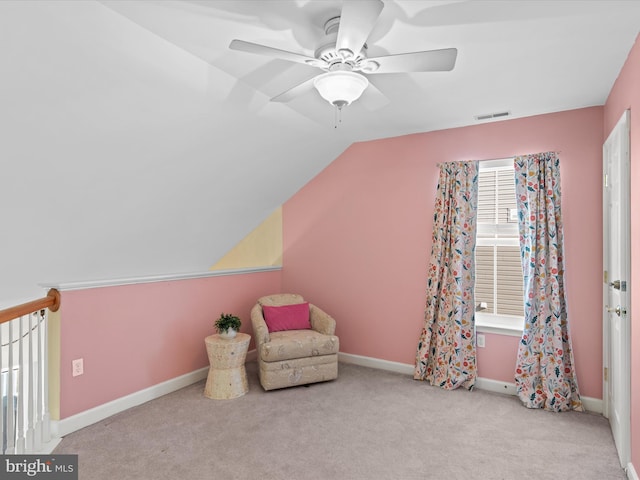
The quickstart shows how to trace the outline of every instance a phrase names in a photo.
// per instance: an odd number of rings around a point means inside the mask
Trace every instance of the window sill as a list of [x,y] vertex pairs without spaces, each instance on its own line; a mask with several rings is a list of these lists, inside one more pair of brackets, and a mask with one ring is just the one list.
[[476,324],[476,332],[481,333],[487,333],[504,335],[511,336],[521,337],[523,332],[522,329],[506,327],[501,325],[500,326],[483,324]]
[[523,332],[523,318],[485,314],[478,312],[475,317],[475,326],[476,332],[483,333],[488,333],[512,336],[521,337]]

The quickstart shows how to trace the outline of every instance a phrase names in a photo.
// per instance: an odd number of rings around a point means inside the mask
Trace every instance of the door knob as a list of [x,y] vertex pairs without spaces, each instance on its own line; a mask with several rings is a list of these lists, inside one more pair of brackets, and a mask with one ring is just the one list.
[[619,305],[613,308],[608,306],[606,308],[607,312],[612,313],[616,313],[616,315],[620,317],[622,313],[623,314],[627,314],[626,309],[620,307],[622,306]]

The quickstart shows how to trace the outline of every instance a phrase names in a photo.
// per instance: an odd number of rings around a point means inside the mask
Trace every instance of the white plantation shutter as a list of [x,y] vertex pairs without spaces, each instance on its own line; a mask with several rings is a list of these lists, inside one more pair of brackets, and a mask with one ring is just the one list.
[[520,250],[519,246],[501,246],[497,248],[496,256],[497,266],[497,309],[495,313],[509,315],[524,316],[523,287],[523,277]]
[[480,163],[478,202],[476,261],[475,304],[486,303],[486,308],[478,312],[478,322],[482,323],[483,316],[491,315],[496,316],[524,317],[523,294],[523,277],[520,254],[513,165],[511,161],[505,161],[506,166],[492,166],[483,168],[483,162]]
[[495,286],[495,272],[494,264],[495,258],[493,246],[476,246],[476,250],[475,254],[476,260],[476,274],[474,295],[476,305],[482,302],[487,303],[487,308],[486,312],[494,312],[495,308],[494,302]]

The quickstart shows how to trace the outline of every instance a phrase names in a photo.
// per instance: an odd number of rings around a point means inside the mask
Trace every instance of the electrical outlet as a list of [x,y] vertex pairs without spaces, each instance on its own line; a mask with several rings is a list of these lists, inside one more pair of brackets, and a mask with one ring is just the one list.
[[78,376],[83,374],[83,359],[81,358],[72,361],[72,376]]
[[477,346],[480,348],[484,348],[485,346],[485,335],[481,334],[477,334]]

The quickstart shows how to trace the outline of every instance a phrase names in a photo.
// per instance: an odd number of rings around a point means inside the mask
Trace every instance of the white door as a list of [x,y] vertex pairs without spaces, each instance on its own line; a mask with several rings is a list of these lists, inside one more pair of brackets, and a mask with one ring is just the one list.
[[604,250],[603,254],[604,274],[603,295],[604,377],[604,415],[609,419],[621,466],[626,469],[630,459],[630,323],[628,298],[630,274],[630,253],[629,210],[630,206],[629,185],[629,110],[625,112],[603,146],[603,225],[604,229],[603,242]]

